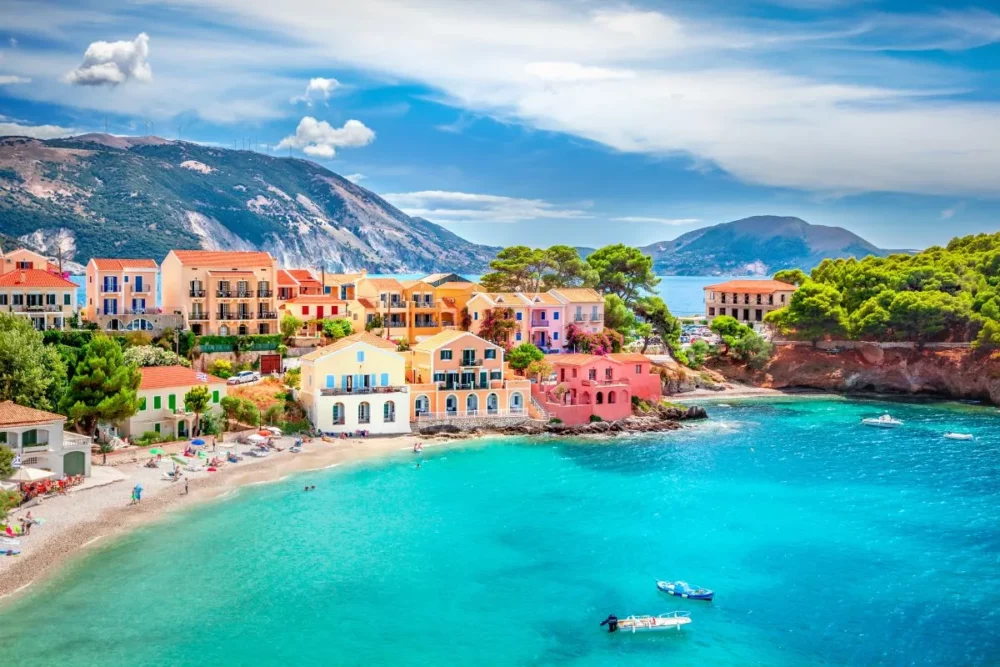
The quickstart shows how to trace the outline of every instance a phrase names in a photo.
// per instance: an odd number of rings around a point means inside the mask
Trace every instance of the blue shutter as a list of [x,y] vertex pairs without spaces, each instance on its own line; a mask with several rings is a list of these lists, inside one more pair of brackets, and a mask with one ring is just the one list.
[[355,374],[354,377],[354,385],[355,389],[358,389],[362,387],[362,379],[361,381],[362,375],[360,374]]
[[377,386],[376,381],[376,373],[375,375],[374,373],[370,375],[370,386],[374,387]]
[[341,378],[341,389],[346,390],[347,388],[348,375],[344,374]]
[[327,375],[326,378],[326,387],[329,388],[333,388],[335,385],[335,376],[333,375]]
[[387,373],[382,373],[381,376],[381,386],[389,386],[389,374]]
[[559,313],[558,311],[554,311],[553,314],[553,319],[555,320],[559,320]]

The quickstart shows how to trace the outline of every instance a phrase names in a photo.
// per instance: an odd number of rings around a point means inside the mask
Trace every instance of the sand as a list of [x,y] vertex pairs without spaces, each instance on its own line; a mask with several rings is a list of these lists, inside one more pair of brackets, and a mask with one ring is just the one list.
[[[0,556],[0,600],[7,602],[91,547],[137,526],[156,520],[168,512],[212,499],[244,485],[278,480],[296,472],[320,469],[412,449],[415,442],[420,441],[429,446],[442,443],[414,435],[401,436],[358,438],[326,442],[315,440],[306,444],[302,453],[295,454],[288,451],[292,438],[278,439],[277,445],[286,449],[261,459],[246,457],[241,463],[227,465],[216,472],[184,472],[189,482],[189,493],[184,494],[184,481],[172,482],[161,479],[163,473],[173,468],[172,463],[165,458],[159,469],[144,468],[140,463],[119,465],[115,468],[125,475],[125,480],[94,488],[71,491],[68,495],[49,498],[30,509],[34,518],[44,518],[44,524],[34,526],[28,536],[20,538],[20,556]],[[139,483],[144,487],[141,503],[129,505],[132,488]],[[10,513],[8,520],[15,524],[27,511],[20,509]]]

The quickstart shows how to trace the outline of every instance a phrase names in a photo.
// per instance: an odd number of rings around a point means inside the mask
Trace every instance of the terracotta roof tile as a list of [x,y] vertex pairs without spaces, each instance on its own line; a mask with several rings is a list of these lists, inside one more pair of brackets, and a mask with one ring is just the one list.
[[346,300],[341,299],[333,294],[325,295],[301,295],[283,302],[286,304],[346,304]]
[[603,303],[603,297],[595,290],[588,288],[560,288],[549,291],[557,297],[561,297],[567,301],[573,303]]
[[394,290],[392,289],[400,290],[403,288],[402,284],[397,280],[393,278],[367,278],[367,282],[372,286],[378,289],[389,290]]
[[569,354],[556,354],[546,355],[546,361],[555,366],[584,366],[596,361],[603,360],[607,360],[616,363],[622,363],[609,355],[594,355],[579,353],[571,353]]
[[11,401],[4,401],[0,403],[0,427],[10,427],[24,425],[47,423],[57,420],[63,422],[67,419],[65,416],[58,414],[28,407],[17,404]]
[[50,288],[77,289],[78,286],[74,283],[46,270],[38,269],[15,269],[0,275],[0,286],[7,287]]
[[[427,352],[432,352],[445,345],[465,336],[471,336],[479,338],[470,332],[455,330],[444,330],[414,345],[412,349]],[[494,347],[498,347],[491,343],[487,343]]]
[[790,284],[768,279],[756,280],[751,279],[747,280],[735,280],[706,286],[704,289],[725,292],[762,293],[772,293],[778,291],[794,291],[797,289],[795,285]]
[[215,266],[220,266],[237,268],[250,266],[259,267],[267,267],[275,264],[275,260],[268,252],[252,251],[216,251],[194,250],[174,250],[170,251],[185,265],[197,265],[206,267]]
[[277,285],[284,287],[296,286],[298,283],[288,271],[284,269],[278,269],[277,274]]
[[139,369],[142,378],[139,389],[156,389],[178,387],[185,387],[197,385],[225,383],[224,379],[210,375],[206,375],[208,382],[198,379],[199,373],[193,369],[177,365],[171,366],[143,367]]
[[319,285],[321,284],[311,270],[307,269],[286,269],[287,274],[300,283],[310,282]]
[[652,363],[651,359],[645,355],[638,353],[613,353],[605,356],[607,356],[624,363],[638,363],[645,362]]
[[359,298],[355,300],[366,308],[372,309],[376,309],[376,304],[372,299],[366,298]]
[[396,344],[366,331],[353,334],[342,338],[330,345],[319,348],[301,357],[302,360],[314,361],[329,354],[357,343],[364,343],[382,349],[395,351],[397,347]]
[[158,267],[155,261],[151,259],[108,258],[92,258],[92,261],[98,270],[107,271],[118,271],[128,269],[157,269]]

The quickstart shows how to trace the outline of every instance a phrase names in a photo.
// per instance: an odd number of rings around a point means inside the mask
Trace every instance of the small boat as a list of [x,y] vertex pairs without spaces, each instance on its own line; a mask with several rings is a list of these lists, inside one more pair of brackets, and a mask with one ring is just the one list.
[[697,587],[693,587],[682,581],[671,582],[665,581],[657,581],[656,585],[659,590],[675,596],[695,600],[700,600],[711,601],[714,596],[714,591],[708,589]]
[[943,434],[944,438],[956,440],[973,440],[974,437],[973,434],[952,432],[948,432]]
[[861,420],[862,425],[884,428],[894,428],[903,425],[903,421],[891,417],[887,411],[886,413],[876,418],[865,418]]
[[691,620],[689,612],[677,611],[655,616],[647,615],[631,616],[620,620],[612,615],[600,625],[609,625],[609,632],[623,631],[632,633],[641,632],[652,632],[668,630],[680,630],[683,625],[689,624]]

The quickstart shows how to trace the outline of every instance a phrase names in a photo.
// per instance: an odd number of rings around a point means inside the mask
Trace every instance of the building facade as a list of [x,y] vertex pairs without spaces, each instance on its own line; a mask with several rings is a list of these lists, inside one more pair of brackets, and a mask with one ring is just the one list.
[[472,319],[470,331],[478,331],[490,310],[509,311],[516,324],[507,343],[512,347],[528,341],[548,354],[566,351],[568,328],[572,326],[581,333],[598,333],[603,331],[604,309],[603,297],[597,291],[587,288],[566,288],[537,293],[480,293],[472,295],[468,302],[468,309]]
[[143,367],[139,369],[142,379],[138,390],[139,410],[119,427],[120,435],[134,439],[146,432],[156,432],[167,438],[182,438],[191,437],[197,416],[186,407],[184,396],[196,386],[206,386],[210,394],[210,401],[206,411],[218,414],[221,410],[220,402],[227,394],[227,385],[224,379],[198,372],[186,367],[176,366]]
[[33,269],[41,270],[67,277],[59,271],[59,267],[53,260],[33,251],[23,248],[17,248],[6,253],[0,252],[0,275],[16,269],[26,270]]
[[301,379],[298,397],[307,410],[311,421],[322,433],[335,434],[367,431],[373,434],[400,434],[410,432],[411,403],[405,377],[406,360],[396,349],[395,345],[368,332],[361,332],[346,337],[301,357]]
[[572,425],[586,423],[595,415],[606,421],[622,419],[632,414],[631,400],[633,396],[650,401],[658,401],[661,395],[660,376],[651,372],[651,361],[643,355],[626,353],[607,355],[567,354],[547,356],[547,361],[553,366],[555,378],[531,385],[534,396],[550,415]]
[[413,346],[410,373],[410,387],[414,418],[443,419],[514,416],[526,415],[530,392],[530,382],[526,379],[509,376],[504,356],[504,349],[469,332],[446,330]]
[[728,315],[746,324],[759,327],[768,313],[786,306],[797,288],[793,285],[773,280],[748,280],[735,280],[711,285],[704,287],[705,301],[705,318],[710,321],[718,316]]
[[181,314],[185,326],[196,334],[227,335],[271,334],[279,332],[276,294],[277,276],[276,260],[265,252],[172,250],[163,261],[161,267],[164,310]]
[[87,263],[85,280],[86,300],[83,314],[85,319],[98,324],[99,328],[106,331],[161,331],[166,328],[177,328],[183,324],[181,316],[171,313],[164,313],[157,301],[157,288],[156,283],[159,272],[159,266],[152,259],[111,259],[93,258]]
[[36,330],[59,329],[66,329],[69,320],[76,311],[76,284],[54,273],[41,269],[16,269],[0,275],[0,312],[7,312],[27,318]]
[[14,451],[22,466],[50,471],[58,478],[77,475],[89,476],[91,472],[91,456],[92,440],[88,437],[64,431],[65,416],[22,406],[9,401],[0,402],[0,445]]

